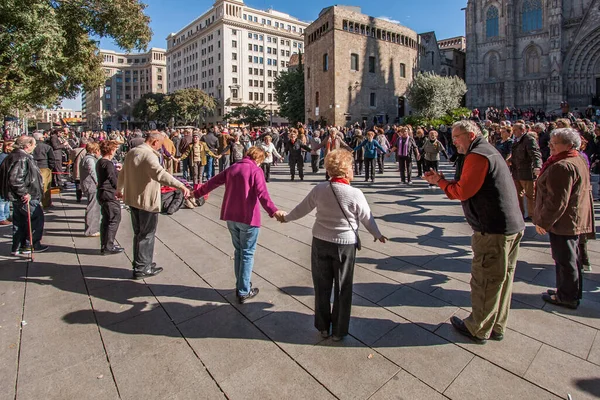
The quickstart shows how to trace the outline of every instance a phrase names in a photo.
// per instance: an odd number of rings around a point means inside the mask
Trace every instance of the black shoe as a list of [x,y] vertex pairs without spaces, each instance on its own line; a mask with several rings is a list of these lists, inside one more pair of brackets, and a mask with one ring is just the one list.
[[486,339],[482,339],[475,336],[471,334],[471,333],[465,325],[463,320],[455,316],[453,316],[450,321],[454,328],[461,334],[469,338],[478,344],[484,344],[488,341]]
[[523,221],[528,222],[532,222],[532,218],[531,217],[527,217],[523,219],[525,220]]
[[501,333],[498,333],[494,331],[493,330],[489,338],[491,340],[498,341],[502,341],[504,337],[505,336]]
[[36,253],[41,253],[46,251],[50,248],[48,247],[50,246],[44,245],[39,244],[39,245],[33,247],[33,251]]
[[291,178],[291,181],[294,181],[295,179],[293,175]]
[[303,175],[301,178],[300,176],[300,180],[303,181],[304,179]]
[[557,294],[552,295],[548,294],[544,294],[543,293],[542,298],[545,302],[558,306],[568,308],[573,310],[577,309],[580,303],[579,301],[567,302],[562,301],[558,299]]
[[103,249],[101,249],[101,255],[114,254],[118,254],[123,252],[124,250],[124,248],[116,246],[114,246],[109,248]]
[[163,269],[164,268],[160,267],[153,266],[145,270],[138,271],[134,270],[133,275],[133,279],[137,280],[149,278],[157,275],[163,271]]
[[238,295],[238,302],[241,304],[245,303],[248,300],[254,297],[259,293],[259,289],[257,288],[251,288],[248,294],[246,295]]

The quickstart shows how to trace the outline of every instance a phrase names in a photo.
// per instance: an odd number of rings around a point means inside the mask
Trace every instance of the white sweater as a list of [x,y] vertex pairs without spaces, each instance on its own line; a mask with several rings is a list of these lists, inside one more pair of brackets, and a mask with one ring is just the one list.
[[[306,198],[285,217],[286,222],[297,220],[308,214],[316,207],[316,220],[312,232],[314,237],[329,242],[340,244],[356,244],[356,236],[352,229],[357,230],[361,222],[372,235],[377,238],[382,236],[374,219],[367,201],[361,190],[342,183],[336,183],[322,182],[313,188]],[[351,229],[329,185],[332,185],[343,210],[352,225]]]
[[275,147],[272,142],[267,146],[264,142],[261,146],[261,148],[265,151],[267,155],[263,163],[269,164],[273,162],[273,155],[275,155],[278,159],[282,158],[278,152],[276,151]]

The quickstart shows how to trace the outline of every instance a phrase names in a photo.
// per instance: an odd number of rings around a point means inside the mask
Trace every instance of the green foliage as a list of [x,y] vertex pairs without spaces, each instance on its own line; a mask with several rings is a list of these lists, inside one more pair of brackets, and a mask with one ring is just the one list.
[[451,110],[444,115],[440,118],[431,119],[420,116],[410,116],[405,118],[404,121],[405,124],[409,124],[413,126],[427,126],[438,127],[441,125],[451,126],[455,122],[465,118],[468,118],[471,112],[468,108],[461,107]]
[[290,124],[295,126],[299,122],[304,122],[305,116],[305,104],[304,69],[302,63],[302,54],[299,54],[300,62],[298,68],[291,68],[287,71],[281,72],[274,82],[274,92],[280,109],[278,114],[290,121]]
[[417,74],[407,89],[407,98],[411,106],[416,112],[416,117],[424,118],[428,120],[438,120],[459,107],[461,99],[467,91],[467,87],[463,80],[457,77],[443,77],[429,72],[425,73]]
[[147,93],[143,95],[135,105],[132,113],[136,120],[143,121],[147,124],[151,121],[154,121],[163,125],[167,124],[170,117],[167,112],[168,106],[165,101],[165,95],[161,93]]
[[185,125],[195,123],[199,126],[201,121],[204,119],[205,112],[209,112],[215,110],[217,106],[215,99],[199,89],[191,88],[178,90],[167,96],[167,103],[165,107],[166,114],[174,117],[177,123]]
[[143,50],[153,35],[149,27],[149,18],[144,13],[146,5],[136,0],[1,0],[0,8],[0,114],[7,113],[17,108],[24,109],[55,105],[63,98],[72,98],[82,89],[91,91],[104,83],[105,77],[98,51],[98,42],[92,38],[111,37],[119,47],[128,50]]
[[225,120],[231,123],[247,125],[251,127],[266,125],[269,120],[269,117],[265,109],[255,105],[248,106],[243,106],[235,108],[224,116],[224,120]]

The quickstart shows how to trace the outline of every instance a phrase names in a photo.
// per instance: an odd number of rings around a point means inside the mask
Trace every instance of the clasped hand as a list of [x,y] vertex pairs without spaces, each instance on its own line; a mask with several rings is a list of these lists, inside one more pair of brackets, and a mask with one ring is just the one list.
[[285,217],[287,214],[287,212],[281,210],[277,210],[273,215],[273,216],[278,222],[285,223]]

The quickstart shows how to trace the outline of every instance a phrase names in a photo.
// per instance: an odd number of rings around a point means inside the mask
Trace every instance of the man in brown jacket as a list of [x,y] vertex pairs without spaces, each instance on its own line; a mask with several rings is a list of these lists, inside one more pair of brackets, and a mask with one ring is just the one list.
[[509,158],[510,165],[513,178],[519,199],[519,203],[523,216],[525,216],[525,211],[523,202],[525,197],[527,198],[527,212],[528,216],[524,221],[531,221],[534,215],[535,199],[535,181],[539,175],[542,164],[542,158],[538,143],[534,136],[525,131],[525,125],[521,123],[516,123],[512,131],[515,137],[512,148],[512,152]]
[[578,307],[582,294],[582,283],[581,274],[583,265],[578,247],[582,235],[584,239],[595,237],[592,191],[587,163],[577,150],[581,144],[581,138],[576,130],[569,128],[555,129],[550,135],[550,144],[551,156],[542,169],[537,185],[537,192],[534,219],[537,233],[543,235],[549,233],[552,253],[556,266],[556,290],[550,289],[542,296],[546,302],[574,309]]

